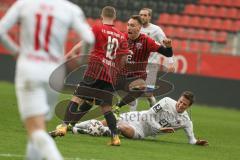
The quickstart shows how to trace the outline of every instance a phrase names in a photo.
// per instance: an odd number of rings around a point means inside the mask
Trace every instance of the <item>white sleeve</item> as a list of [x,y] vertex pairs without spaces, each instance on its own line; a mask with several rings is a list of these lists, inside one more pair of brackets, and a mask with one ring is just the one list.
[[160,128],[162,127],[159,123],[157,118],[157,114],[151,109],[150,108],[147,112],[148,117],[147,124],[151,126],[153,128],[157,130],[157,132],[160,132]]
[[188,138],[188,140],[190,144],[196,144],[197,141],[194,135],[193,129],[193,125],[191,120],[190,119],[189,124],[188,122],[184,128],[184,130]]
[[158,28],[155,39],[156,39],[156,41],[162,44],[162,42],[166,37],[165,33],[163,31],[159,26]]
[[9,37],[7,33],[12,27],[12,26],[18,22],[20,13],[21,6],[23,2],[24,1],[16,1],[7,12],[5,16],[1,19],[0,24],[0,39],[4,46],[8,49],[15,53],[18,52],[19,48],[17,44]]
[[72,27],[80,36],[83,41],[87,43],[92,44],[94,43],[95,39],[94,35],[90,27],[87,22],[86,22],[84,13],[83,12],[79,7],[78,10],[76,10],[75,14],[74,14]]
[[[156,40],[163,45],[164,45],[162,41],[166,38],[166,36],[162,29],[159,27],[159,28],[156,35]],[[167,57],[168,61],[169,64],[173,64],[174,62],[174,57],[173,56],[171,57]]]

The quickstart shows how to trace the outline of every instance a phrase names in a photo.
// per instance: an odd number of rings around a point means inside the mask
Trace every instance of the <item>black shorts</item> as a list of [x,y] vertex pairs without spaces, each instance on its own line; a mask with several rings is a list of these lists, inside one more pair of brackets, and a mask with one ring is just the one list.
[[102,80],[96,79],[89,77],[84,77],[84,80],[79,83],[75,91],[74,90],[74,95],[80,98],[93,102],[97,105],[112,105],[113,93],[114,91],[113,86],[112,84]]

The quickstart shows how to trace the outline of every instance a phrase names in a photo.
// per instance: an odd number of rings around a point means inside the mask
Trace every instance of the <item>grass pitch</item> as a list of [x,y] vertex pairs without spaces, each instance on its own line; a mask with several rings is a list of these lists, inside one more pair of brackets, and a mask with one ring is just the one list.
[[[197,146],[188,144],[184,131],[177,131],[176,133],[167,135],[162,135],[155,138],[149,138],[145,140],[132,140],[121,138],[122,144],[120,147],[113,147],[105,145],[109,141],[109,137],[93,137],[86,135],[75,135],[69,134],[63,138],[55,138],[58,147],[66,159],[85,160],[151,160],[156,159],[169,160],[238,160],[240,156],[240,111],[231,109],[193,105],[192,107],[191,114],[194,126],[194,131],[196,136],[209,141],[210,145],[206,147]],[[0,136],[0,160],[20,159],[24,159],[26,144],[26,133],[18,114],[15,92],[13,84],[2,82],[0,84]],[[51,130],[58,124],[59,120],[55,117],[48,125],[48,129]],[[142,106],[145,102],[143,101],[139,104]],[[144,110],[144,107],[139,108]]]

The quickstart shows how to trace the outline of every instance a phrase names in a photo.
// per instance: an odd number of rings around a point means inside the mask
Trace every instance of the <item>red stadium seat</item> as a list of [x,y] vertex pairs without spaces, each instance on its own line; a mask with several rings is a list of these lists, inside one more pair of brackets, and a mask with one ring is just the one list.
[[172,27],[168,27],[164,28],[164,31],[168,38],[169,37],[175,37],[175,29]]
[[187,45],[187,41],[183,40],[184,41],[180,40],[175,40],[177,39],[173,40],[173,48],[177,51],[187,51],[187,47],[188,49]]
[[[224,5],[223,1],[221,0],[212,0],[212,3],[216,5],[220,6]],[[223,0],[225,1],[227,0]]]
[[189,39],[196,39],[196,33],[195,35],[196,31],[196,30],[192,28],[189,28],[186,33],[187,33],[188,40]]
[[172,25],[178,25],[176,26],[181,25],[180,22],[180,16],[176,14],[175,14],[171,16],[170,15],[170,20],[169,20]]
[[187,39],[188,38],[186,32],[185,34],[185,29],[181,27],[177,28],[176,28],[175,32],[176,30],[176,35],[174,36],[178,38]]
[[206,31],[201,29],[199,30],[197,30],[196,33],[196,39],[198,40],[202,40],[202,41],[206,40],[207,35],[206,37]]
[[188,16],[182,16],[181,19],[181,25],[187,27],[189,27],[190,21],[190,17]]
[[220,19],[213,19],[211,22],[211,24],[210,28],[212,29],[219,30],[223,29],[222,22],[222,20]]
[[192,4],[188,4],[190,5],[186,5],[185,8],[184,12],[185,14],[194,15],[196,12],[196,6]]
[[234,0],[232,3],[233,6],[236,7],[240,7],[240,1],[238,0]]
[[214,6],[209,6],[207,10],[207,15],[210,17],[216,17],[214,16],[219,13],[217,13],[217,8]]
[[191,23],[189,24],[192,28],[193,27],[199,28],[201,24],[200,25],[201,18],[197,16],[191,18]]
[[212,4],[211,1],[212,0],[200,0],[199,2],[200,4],[204,4],[207,5]]
[[223,22],[222,29],[226,31],[234,31],[233,27],[234,28],[233,24],[234,25],[232,20],[226,19],[228,20],[224,20]]
[[215,17],[226,18],[226,17],[228,13],[226,9],[226,7],[220,7],[216,10],[215,15]]
[[207,7],[203,5],[200,5],[196,11],[198,14],[198,15],[203,16],[208,16],[209,11]]
[[225,43],[227,39],[227,32],[222,32],[224,31],[220,32],[219,32],[216,37],[217,37],[216,40],[217,42],[221,43]]
[[236,19],[238,14],[237,12],[239,11],[235,8],[231,8],[227,10],[226,16],[227,18],[231,18]]
[[219,4],[219,5],[223,5],[227,7],[229,7],[233,6],[232,0],[218,0]]
[[178,49],[180,45],[180,41],[175,39],[172,41],[173,48],[177,50]]
[[216,41],[216,31],[215,30],[211,30],[206,33],[206,38],[207,40],[213,42],[211,41]]
[[166,13],[162,13],[164,14],[160,14],[159,18],[157,23],[162,24],[169,24],[170,19],[170,15]]
[[210,23],[211,25],[212,19],[210,18],[203,18],[201,22],[201,27],[207,29],[211,28],[210,27]]
[[240,31],[240,20],[236,21],[234,21],[233,24],[232,31],[237,32],[235,31]]
[[237,17],[235,18],[240,19],[240,9],[238,9],[237,12]]

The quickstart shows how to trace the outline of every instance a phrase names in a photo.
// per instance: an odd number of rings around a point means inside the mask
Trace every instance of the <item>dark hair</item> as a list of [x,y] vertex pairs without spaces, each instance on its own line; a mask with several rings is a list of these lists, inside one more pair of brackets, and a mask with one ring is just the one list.
[[181,95],[182,96],[190,101],[189,107],[190,106],[194,103],[195,99],[194,94],[192,92],[188,91],[184,91]]
[[110,6],[105,6],[102,10],[101,15],[102,13],[102,16],[110,18],[115,18],[116,16],[116,11],[114,7]]
[[148,12],[148,14],[151,18],[152,14],[152,9],[148,8],[143,8],[139,11],[143,10],[147,10]]
[[143,23],[140,15],[132,15],[131,18],[132,19],[136,20],[140,25],[143,25]]

